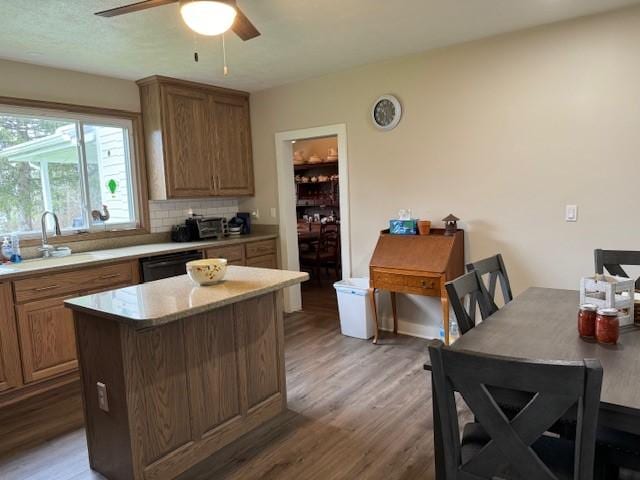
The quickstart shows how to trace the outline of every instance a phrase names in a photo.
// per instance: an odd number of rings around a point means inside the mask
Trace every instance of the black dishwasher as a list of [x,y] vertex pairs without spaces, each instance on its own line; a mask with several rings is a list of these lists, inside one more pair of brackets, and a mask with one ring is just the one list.
[[198,250],[160,256],[149,257],[140,259],[143,283],[147,282],[186,274],[186,263],[193,260],[202,259],[202,254]]

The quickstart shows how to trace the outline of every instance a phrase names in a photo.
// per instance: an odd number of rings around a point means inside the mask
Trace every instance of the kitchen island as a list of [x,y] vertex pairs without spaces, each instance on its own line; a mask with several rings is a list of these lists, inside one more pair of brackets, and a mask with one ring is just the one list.
[[282,412],[286,407],[282,289],[309,279],[306,273],[258,268],[229,266],[224,281],[214,286],[198,287],[185,275],[68,300],[64,304],[73,310],[83,390],[83,398],[90,466],[110,479],[166,479],[173,478],[246,433]]

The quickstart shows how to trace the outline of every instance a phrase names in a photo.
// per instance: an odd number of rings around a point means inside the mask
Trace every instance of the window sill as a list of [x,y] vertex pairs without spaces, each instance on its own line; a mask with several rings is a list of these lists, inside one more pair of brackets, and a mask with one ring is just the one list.
[[[48,237],[48,243],[52,245],[63,245],[69,243],[75,242],[97,240],[121,237],[150,234],[150,230],[140,227],[138,228],[113,230],[107,231],[80,233],[64,233],[60,236],[52,236],[49,232]],[[40,246],[42,242],[40,237],[20,238],[20,247],[29,247]]]

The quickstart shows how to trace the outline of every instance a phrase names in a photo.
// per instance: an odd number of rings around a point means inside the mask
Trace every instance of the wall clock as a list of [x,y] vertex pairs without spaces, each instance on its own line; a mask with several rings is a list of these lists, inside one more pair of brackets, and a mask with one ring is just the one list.
[[396,127],[401,119],[402,109],[400,102],[394,95],[383,95],[374,102],[372,107],[371,114],[374,125],[381,130],[390,130]]

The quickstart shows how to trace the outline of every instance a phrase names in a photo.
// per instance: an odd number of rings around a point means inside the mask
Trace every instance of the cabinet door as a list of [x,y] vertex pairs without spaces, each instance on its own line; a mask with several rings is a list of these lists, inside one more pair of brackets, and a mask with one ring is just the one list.
[[23,376],[24,382],[28,383],[52,377],[77,369],[76,349],[73,316],[72,311],[64,307],[64,300],[71,297],[67,296],[25,303],[16,307],[18,323],[18,333],[20,341]]
[[22,378],[17,333],[12,301],[11,286],[7,282],[0,284],[0,392],[22,385]]
[[246,261],[246,266],[266,268],[277,269],[277,260],[276,255],[267,255],[258,257],[248,258]]
[[213,153],[207,125],[209,118],[207,111],[209,106],[207,94],[196,90],[184,89],[172,86],[164,86],[163,95],[165,108],[164,121],[166,144],[165,164],[168,198],[212,196],[214,194],[212,176]]
[[214,180],[216,195],[223,196],[250,195],[254,194],[253,164],[252,159],[249,108],[248,99],[241,97],[219,96],[211,96],[210,100],[215,144],[213,149],[215,153],[214,168]]

